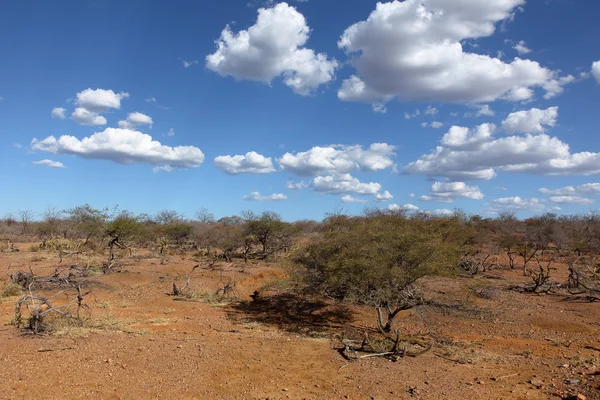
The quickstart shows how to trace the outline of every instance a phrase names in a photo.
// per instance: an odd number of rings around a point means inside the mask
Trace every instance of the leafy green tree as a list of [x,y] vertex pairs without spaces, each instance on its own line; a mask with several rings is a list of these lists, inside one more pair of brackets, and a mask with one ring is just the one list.
[[127,211],[123,211],[107,223],[103,233],[110,239],[108,245],[109,251],[108,266],[114,259],[114,247],[124,248],[127,247],[127,242],[136,236],[142,236],[144,233],[144,227],[141,222],[143,216],[135,216]]
[[350,217],[330,219],[326,225],[335,224],[322,235],[295,253],[293,260],[295,266],[294,273],[307,291],[346,301],[373,306],[377,309],[379,326],[385,332],[391,331],[393,321],[400,311],[410,309],[421,302],[419,291],[415,289],[417,281],[425,276],[453,273],[461,258],[463,248],[472,237],[472,231],[457,218],[406,218],[403,214],[382,213],[365,217]]
[[252,214],[246,223],[246,227],[248,234],[253,235],[262,246],[262,252],[264,257],[267,256],[269,248],[273,241],[279,237],[283,231],[286,225],[282,220],[279,214],[267,211],[258,216]]
[[108,219],[108,209],[96,209],[87,204],[65,211],[68,216],[69,221],[73,224],[73,228],[77,236],[84,237],[86,245],[93,237],[100,237],[103,235],[105,226]]

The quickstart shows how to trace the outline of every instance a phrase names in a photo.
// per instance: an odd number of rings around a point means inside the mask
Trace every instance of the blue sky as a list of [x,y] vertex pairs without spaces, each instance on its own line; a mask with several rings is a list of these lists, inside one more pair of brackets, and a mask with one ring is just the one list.
[[444,212],[457,208],[490,216],[501,211],[516,211],[521,218],[541,212],[576,213],[595,209],[600,198],[600,145],[594,137],[599,124],[600,68],[599,27],[596,22],[600,7],[596,2],[501,0],[409,0],[380,3],[365,0],[251,1],[112,1],[64,0],[55,2],[24,0],[3,2],[0,12],[0,176],[4,189],[0,201],[0,215],[26,208],[40,213],[48,206],[67,208],[86,203],[99,207],[116,205],[142,214],[174,208],[191,216],[203,206],[220,217],[246,210],[274,210],[288,219],[320,218],[338,206],[353,214],[368,206]]

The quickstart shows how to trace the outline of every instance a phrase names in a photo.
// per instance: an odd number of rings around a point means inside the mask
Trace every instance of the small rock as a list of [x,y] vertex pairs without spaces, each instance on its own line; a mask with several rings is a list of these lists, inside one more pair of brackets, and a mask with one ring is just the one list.
[[534,386],[539,389],[543,387],[543,381],[539,380],[531,380],[528,382]]
[[571,380],[566,380],[565,383],[568,384],[576,384],[580,383],[580,380],[578,379],[569,379]]
[[587,399],[586,396],[582,395],[584,394],[579,393],[576,397],[577,400],[585,400]]

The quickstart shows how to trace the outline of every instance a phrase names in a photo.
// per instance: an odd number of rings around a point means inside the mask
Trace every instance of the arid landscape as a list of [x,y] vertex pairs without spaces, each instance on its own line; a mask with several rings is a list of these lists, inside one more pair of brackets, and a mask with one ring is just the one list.
[[[12,235],[0,254],[2,281],[0,348],[0,399],[102,398],[123,399],[175,398],[196,399],[459,399],[600,399],[600,312],[591,292],[573,294],[566,289],[570,274],[568,260],[578,259],[569,255],[559,259],[550,249],[531,262],[531,272],[554,262],[544,290],[533,290],[535,273],[525,277],[518,259],[514,269],[506,267],[509,260],[499,247],[494,263],[474,265],[482,260],[480,251],[453,276],[427,276],[419,280],[423,301],[399,313],[394,323],[401,346],[388,354],[372,351],[386,340],[378,329],[376,308],[354,301],[343,301],[289,289],[290,255],[279,252],[262,259],[260,248],[247,252],[247,264],[238,248],[225,258],[218,249],[185,251],[175,245],[159,251],[155,246],[118,248],[107,262],[107,240],[100,240],[93,250],[83,245],[69,250],[50,246],[53,240],[71,246],[84,240],[47,239],[43,249],[39,240],[18,241],[18,237],[35,238],[31,235]],[[319,224],[308,234],[297,234],[292,248],[311,242],[322,228]],[[32,310],[49,311],[36,334],[31,325]],[[15,304],[23,298],[21,325],[15,327]],[[194,225],[196,232],[204,225],[220,226],[214,222]],[[392,214],[363,217],[376,220]],[[48,299],[48,305],[39,306],[40,299]],[[337,215],[331,221],[348,218]],[[403,214],[391,216],[408,220]]]

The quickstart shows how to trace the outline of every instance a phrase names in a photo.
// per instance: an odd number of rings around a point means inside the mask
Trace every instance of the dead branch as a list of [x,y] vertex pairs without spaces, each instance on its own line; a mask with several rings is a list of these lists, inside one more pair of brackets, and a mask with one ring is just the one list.
[[192,275],[194,271],[198,268],[200,268],[199,264],[193,267],[188,275],[188,277],[185,285],[180,290],[177,286],[175,282],[173,282],[172,287],[172,292],[168,293],[167,294],[167,295],[172,296],[183,296],[185,291],[188,289],[190,284]]

